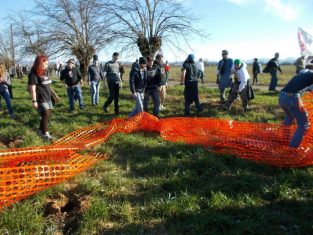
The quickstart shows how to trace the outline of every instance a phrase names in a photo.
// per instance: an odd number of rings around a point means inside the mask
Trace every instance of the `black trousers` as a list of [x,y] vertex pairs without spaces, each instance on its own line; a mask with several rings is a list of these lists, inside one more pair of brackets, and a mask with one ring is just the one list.
[[109,94],[109,98],[107,100],[104,104],[103,106],[106,107],[108,107],[112,102],[114,99],[114,109],[115,113],[117,113],[119,112],[119,108],[118,104],[119,100],[119,83],[111,82],[108,81]]

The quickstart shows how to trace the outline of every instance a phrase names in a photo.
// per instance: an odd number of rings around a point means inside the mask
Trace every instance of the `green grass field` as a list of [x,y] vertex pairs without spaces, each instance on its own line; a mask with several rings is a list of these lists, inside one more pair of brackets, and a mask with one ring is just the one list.
[[[313,167],[298,169],[281,169],[259,164],[234,157],[215,154],[201,147],[167,142],[154,133],[137,133],[135,134],[115,134],[108,142],[97,147],[95,151],[107,154],[109,159],[98,164],[67,182],[28,198],[5,209],[0,214],[0,234],[313,234],[312,200],[313,192]],[[0,114],[0,149],[48,144],[35,135],[39,122],[39,116],[31,107],[31,99],[26,90],[27,80],[14,80],[14,93],[13,106],[18,120],[12,120],[6,111],[2,100],[3,109]],[[277,103],[277,93],[259,90],[256,86],[256,98],[251,104],[252,112],[243,113],[240,103],[236,102],[229,113],[218,109],[218,90],[210,88],[205,84],[200,86],[200,99],[205,107],[201,117],[213,117],[255,122],[279,123],[283,118],[283,114]],[[67,113],[68,102],[64,85],[57,81],[53,86],[61,98],[61,103],[56,105],[49,125],[50,131],[56,139],[79,128],[113,118],[113,106],[109,108],[110,114],[104,114],[100,106],[94,107],[90,105],[90,94],[89,87],[85,86],[83,91],[86,110]],[[183,86],[169,86],[165,109],[159,117],[183,116]],[[134,106],[126,83],[120,96],[121,116],[126,116]],[[293,66],[285,66],[279,84],[283,86],[291,77],[294,70]],[[215,68],[211,67],[205,71],[209,82],[215,82]],[[179,68],[172,68],[171,79],[179,81]],[[101,105],[108,93],[106,89],[100,88]],[[269,80],[268,74],[260,77],[261,84],[267,85]],[[57,206],[56,211],[49,207],[52,203]]]

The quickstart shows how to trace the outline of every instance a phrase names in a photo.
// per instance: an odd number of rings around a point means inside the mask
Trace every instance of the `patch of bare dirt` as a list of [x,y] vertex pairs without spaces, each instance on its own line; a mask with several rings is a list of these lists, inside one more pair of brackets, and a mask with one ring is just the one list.
[[60,230],[65,234],[72,234],[76,232],[80,226],[81,221],[83,213],[90,205],[90,195],[82,195],[77,192],[76,188],[73,188],[63,193],[59,193],[48,199],[44,211],[44,215],[46,218],[53,219],[57,225]]

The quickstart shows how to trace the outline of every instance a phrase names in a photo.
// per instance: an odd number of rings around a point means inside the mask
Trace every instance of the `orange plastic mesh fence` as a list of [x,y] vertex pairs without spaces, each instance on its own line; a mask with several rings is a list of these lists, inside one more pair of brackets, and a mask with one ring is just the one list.
[[[104,157],[97,155],[80,155],[78,152],[104,142],[114,133],[129,133],[139,131],[150,131],[159,132],[163,139],[170,141],[204,146],[217,153],[228,154],[278,167],[301,167],[313,164],[313,137],[312,126],[307,132],[299,148],[295,149],[288,147],[289,141],[296,127],[287,128],[277,124],[254,123],[208,118],[183,118],[183,117],[159,119],[147,113],[142,113],[130,119],[114,119],[108,123],[102,123],[80,129],[67,135],[48,146],[1,150],[0,155],[0,209],[22,199],[68,179],[91,166]],[[313,119],[313,93],[303,96],[303,104],[309,115],[310,124]]]

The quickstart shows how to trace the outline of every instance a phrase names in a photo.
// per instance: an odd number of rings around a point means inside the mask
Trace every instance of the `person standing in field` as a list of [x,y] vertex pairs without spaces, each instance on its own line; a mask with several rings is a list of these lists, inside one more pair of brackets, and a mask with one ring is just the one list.
[[239,94],[241,99],[243,108],[245,112],[248,111],[248,100],[249,102],[248,96],[248,92],[250,80],[250,76],[247,69],[247,64],[239,59],[234,59],[234,64],[232,68],[232,72],[235,76],[235,81],[232,86],[231,91],[228,97],[228,99],[224,105],[224,110],[229,110],[232,104],[236,99]]
[[99,63],[98,56],[96,55],[93,56],[93,61],[92,65],[89,66],[88,71],[88,80],[91,87],[91,103],[93,106],[98,105],[99,101],[99,97],[100,81],[104,79],[103,76]]
[[201,81],[202,85],[204,82],[204,63],[202,59],[203,58],[200,58],[198,63],[197,66],[198,71],[197,78],[198,80],[200,77]]
[[169,73],[171,68],[169,63],[167,60],[164,66],[165,71],[166,75],[166,81],[170,80],[169,79]]
[[[283,110],[286,116],[283,121],[283,125],[289,128],[293,123],[296,119],[297,126],[296,130],[289,143],[289,147],[296,148],[300,146],[302,140],[310,126],[309,115],[307,109],[303,103],[301,98],[304,93],[308,91],[312,92],[311,88],[313,84],[313,61],[306,66],[306,71],[302,70],[299,74],[293,77],[284,88],[280,92],[278,101],[280,106]],[[288,129],[284,131],[288,137],[290,129],[289,131]]]
[[153,66],[153,61],[152,57],[148,56],[147,59],[147,83],[145,91],[144,102],[144,111],[148,113],[148,107],[149,99],[151,96],[153,103],[153,115],[157,117],[158,117],[159,111],[160,102],[159,85],[162,77],[161,70],[154,65]]
[[28,89],[31,95],[32,101],[32,107],[36,109],[39,113],[41,117],[38,133],[44,140],[49,141],[53,138],[48,131],[48,123],[53,109],[52,98],[57,102],[59,101],[59,97],[57,95],[53,90],[51,86],[52,81],[48,78],[47,74],[48,62],[48,58],[44,55],[38,55],[35,60],[31,70],[28,76]]
[[132,112],[127,116],[132,117],[141,112],[143,112],[144,93],[147,82],[147,75],[146,66],[147,62],[146,58],[140,56],[139,61],[139,66],[134,66],[131,70],[129,78],[130,89],[132,94],[133,99],[137,102],[136,103],[135,107],[132,111]]
[[261,65],[258,61],[258,58],[255,58],[252,66],[253,79],[253,83],[251,84],[258,84],[258,74],[261,73],[262,69]]
[[114,111],[115,115],[119,115],[119,93],[120,87],[122,83],[120,76],[118,59],[119,57],[119,53],[115,52],[114,52],[112,56],[112,60],[108,61],[105,65],[104,67],[103,74],[104,78],[107,78],[107,82],[109,90],[109,96],[103,106],[104,113],[108,113],[108,107],[112,102],[114,99]]
[[294,61],[294,65],[296,66],[296,74],[299,74],[300,71],[305,68],[306,59],[305,56],[300,56],[302,57],[297,58],[295,62]]
[[69,109],[68,111],[70,112],[74,111],[74,103],[75,98],[77,98],[79,105],[80,109],[84,109],[84,105],[81,87],[82,80],[82,76],[80,71],[75,66],[75,62],[73,59],[69,59],[66,66],[64,70],[61,71],[60,80],[65,82],[67,90],[68,100],[69,98]]
[[160,99],[160,110],[161,110],[165,109],[164,104],[166,96],[166,90],[167,82],[165,70],[163,62],[163,55],[159,54],[157,54],[154,62],[153,65],[154,66],[158,69],[160,70],[161,74],[161,80],[159,85]]
[[198,84],[197,75],[198,73],[196,65],[195,66],[194,56],[193,54],[189,54],[187,59],[183,64],[183,66],[181,70],[182,72],[181,76],[181,80],[184,81],[185,88],[184,91],[185,106],[184,115],[186,116],[190,116],[190,106],[194,101],[198,112],[202,112],[202,107],[199,99],[198,90]]
[[217,72],[217,83],[219,88],[220,94],[220,103],[223,104],[225,103],[226,98],[225,94],[225,90],[226,88],[230,88],[232,85],[232,72],[233,60],[230,58],[228,58],[228,52],[227,50],[223,50],[222,53],[222,61],[221,59],[218,63]]
[[119,62],[119,71],[121,80],[123,83],[123,75],[125,72],[124,66],[120,63],[122,62]]
[[271,81],[269,86],[269,90],[272,91],[276,91],[276,87],[278,82],[277,71],[281,71],[280,72],[282,75],[282,71],[279,64],[279,60],[278,59],[280,55],[277,51],[275,54],[275,57],[270,60],[267,64],[266,67],[266,71],[268,71],[270,73],[271,77]]
[[17,118],[15,117],[13,109],[11,105],[11,99],[9,89],[10,81],[10,77],[6,70],[5,65],[1,63],[0,66],[0,96],[1,98],[2,96],[6,103],[6,106],[10,115],[12,119],[13,119]]

